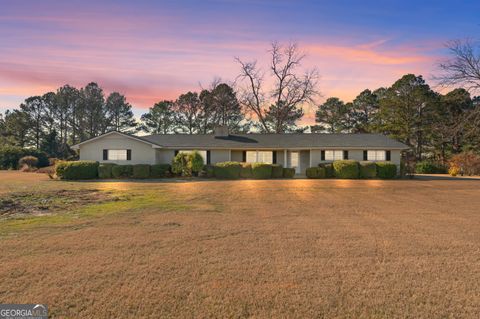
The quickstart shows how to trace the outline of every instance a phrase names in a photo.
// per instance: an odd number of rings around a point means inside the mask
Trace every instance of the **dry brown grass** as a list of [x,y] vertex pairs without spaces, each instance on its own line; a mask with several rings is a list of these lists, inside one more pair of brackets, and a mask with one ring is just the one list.
[[[0,302],[31,303],[47,303],[54,317],[99,318],[155,317],[208,318],[216,317],[305,318],[479,318],[480,311],[480,181],[377,181],[305,180],[175,182],[69,183],[50,181],[41,174],[0,173],[1,180],[15,180],[10,189],[17,192],[23,187],[16,174],[23,175],[35,189],[83,188],[128,191],[135,196],[166,196],[191,207],[172,209],[152,201],[140,210],[121,209],[119,213],[92,216],[84,219],[12,233],[0,239],[2,250],[0,257]],[[2,182],[0,193],[9,191]]]

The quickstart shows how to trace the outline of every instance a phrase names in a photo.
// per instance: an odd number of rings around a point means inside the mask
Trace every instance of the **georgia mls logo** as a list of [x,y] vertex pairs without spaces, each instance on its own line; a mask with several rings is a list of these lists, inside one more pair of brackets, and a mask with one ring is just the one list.
[[44,305],[40,304],[36,304],[32,310],[33,316],[48,316],[47,309]]
[[0,319],[48,319],[48,309],[46,305],[40,304],[0,304]]

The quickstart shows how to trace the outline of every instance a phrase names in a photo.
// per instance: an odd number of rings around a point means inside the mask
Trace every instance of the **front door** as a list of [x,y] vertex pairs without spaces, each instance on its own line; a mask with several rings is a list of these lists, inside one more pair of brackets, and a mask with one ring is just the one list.
[[290,155],[290,166],[293,168],[295,168],[295,172],[296,174],[300,174],[301,170],[300,167],[300,153],[298,152],[291,152]]

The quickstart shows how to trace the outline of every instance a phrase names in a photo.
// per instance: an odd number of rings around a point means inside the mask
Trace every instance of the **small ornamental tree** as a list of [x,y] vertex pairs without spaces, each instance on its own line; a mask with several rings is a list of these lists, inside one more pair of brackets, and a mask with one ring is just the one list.
[[191,176],[192,172],[191,168],[189,164],[189,157],[190,157],[188,153],[180,152],[174,157],[174,158],[172,162],[172,172],[177,175],[186,176]]
[[187,164],[190,171],[193,175],[198,176],[198,173],[203,169],[204,163],[203,157],[202,157],[198,151],[192,151],[188,156],[188,160]]

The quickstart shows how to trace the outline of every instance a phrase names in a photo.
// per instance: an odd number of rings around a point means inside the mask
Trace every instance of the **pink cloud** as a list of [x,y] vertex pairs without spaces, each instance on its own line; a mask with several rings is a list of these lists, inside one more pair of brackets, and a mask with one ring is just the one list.
[[[99,12],[77,12],[67,18],[55,15],[23,16],[0,16],[0,21],[33,22],[49,27],[48,31],[32,29],[27,33],[22,33],[21,41],[17,41],[16,35],[11,36],[13,45],[3,44],[0,53],[0,105],[6,101],[1,95],[18,96],[18,103],[30,95],[43,93],[68,83],[80,87],[92,81],[98,82],[107,92],[118,91],[126,95],[128,100],[139,109],[144,109],[161,99],[173,99],[183,92],[190,90],[199,90],[200,83],[205,86],[215,77],[219,76],[227,80],[234,80],[239,71],[233,56],[239,56],[246,60],[257,58],[268,74],[267,52],[269,43],[260,39],[239,21],[229,21],[229,27],[236,24],[236,28],[213,29],[208,25],[199,26],[192,30],[182,25],[188,22],[177,16],[164,14],[160,17],[132,15],[125,19],[125,13],[116,15]],[[349,102],[364,89],[390,85],[404,73],[427,73],[434,59],[425,45],[392,46],[389,39],[381,39],[359,44],[348,44],[349,39],[304,39],[299,46],[308,54],[304,65],[318,68],[321,75],[320,89],[324,97],[337,96]],[[306,109],[305,123],[313,120],[313,109]]]

